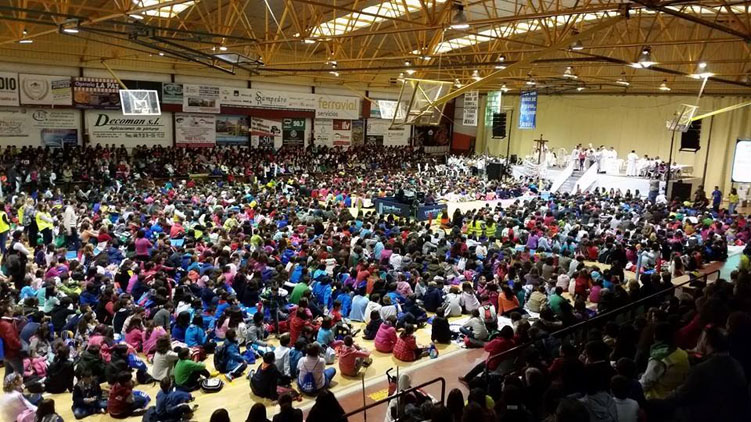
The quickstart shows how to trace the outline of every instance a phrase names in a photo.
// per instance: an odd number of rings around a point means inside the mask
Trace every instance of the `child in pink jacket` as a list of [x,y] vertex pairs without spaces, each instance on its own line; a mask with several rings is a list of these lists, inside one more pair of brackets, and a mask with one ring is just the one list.
[[397,340],[397,335],[395,326],[396,324],[396,318],[393,315],[383,322],[379,328],[374,341],[376,350],[385,353],[390,353],[392,352]]

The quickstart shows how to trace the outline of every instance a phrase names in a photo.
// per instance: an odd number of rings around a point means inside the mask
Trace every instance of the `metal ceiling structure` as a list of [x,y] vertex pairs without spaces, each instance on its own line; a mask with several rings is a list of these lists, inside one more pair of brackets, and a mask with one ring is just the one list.
[[[531,86],[548,93],[603,93],[696,94],[704,81],[688,76],[711,72],[704,94],[751,95],[751,2],[727,0],[700,1],[612,0],[151,0],[0,0],[0,61],[96,67],[104,60],[114,69],[209,75],[229,72],[240,78],[292,80],[318,84],[341,84],[354,89],[373,89],[398,86],[399,75],[456,82],[456,86],[465,86],[494,73],[493,78],[476,85],[484,90],[506,87],[516,92]],[[701,62],[707,67],[696,70]],[[569,46],[565,40],[577,40]]]

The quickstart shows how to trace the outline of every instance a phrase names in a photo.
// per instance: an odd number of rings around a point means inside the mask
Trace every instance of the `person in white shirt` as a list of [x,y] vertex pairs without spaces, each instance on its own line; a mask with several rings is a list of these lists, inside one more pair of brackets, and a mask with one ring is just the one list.
[[274,349],[275,361],[274,362],[278,369],[283,375],[288,377],[291,376],[290,357],[290,349],[289,345],[290,341],[290,337],[289,333],[283,333],[280,338],[280,346]]
[[370,318],[372,311],[379,311],[380,313],[381,305],[377,302],[381,299],[379,294],[374,294],[370,296],[370,301],[367,305],[364,312],[365,324],[369,323],[371,318]]
[[633,149],[627,156],[627,167],[626,176],[638,176],[638,169],[637,162],[640,158],[638,156]]

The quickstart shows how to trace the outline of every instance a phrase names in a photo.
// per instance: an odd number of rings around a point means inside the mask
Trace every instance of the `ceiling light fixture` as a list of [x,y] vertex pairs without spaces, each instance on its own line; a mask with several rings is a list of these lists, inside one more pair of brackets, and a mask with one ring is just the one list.
[[463,85],[458,78],[455,78],[454,82],[454,86],[457,88],[461,88]]
[[504,92],[504,93],[509,91],[510,89],[510,87],[509,89],[505,83],[501,85],[501,91]]
[[616,84],[618,84],[624,86],[630,86],[630,82],[626,79],[626,75],[625,72],[622,72],[620,77],[617,81],[616,79]]
[[502,54],[498,57],[497,61],[498,60],[500,62],[504,62],[506,60],[506,56]]
[[229,48],[223,45],[220,45],[219,48],[220,51],[227,51],[228,49]]
[[464,5],[454,5],[454,8],[456,11],[451,23],[451,29],[459,30],[468,29],[470,25],[469,24],[466,16],[464,12]]
[[657,64],[653,59],[651,55],[651,48],[645,45],[642,49],[638,59],[636,63],[632,63],[630,67],[645,69]]
[[164,56],[166,54],[162,51],[159,51],[158,55],[160,56]]
[[75,34],[79,33],[79,21],[75,19],[65,21],[60,28],[63,33],[70,34]]
[[697,67],[695,73],[688,76],[694,79],[707,79],[715,75],[715,74],[706,70],[708,65],[707,63],[702,61],[702,62],[697,63]]
[[482,79],[482,78],[479,73],[479,71],[475,69],[472,74],[472,79],[475,79],[473,80],[478,81]]
[[304,38],[303,41],[303,43],[308,44],[315,44],[317,41],[313,39],[309,38]]
[[501,63],[504,63],[506,58],[505,55],[500,55],[497,60],[498,62],[499,63],[495,65],[495,69],[500,70],[502,70],[506,68],[506,66]]
[[35,41],[33,39],[23,38],[18,41],[19,44],[31,44]]
[[416,71],[413,69],[406,69],[405,72],[409,75],[413,75]]
[[584,86],[579,86],[575,89],[579,92],[580,92],[586,89],[586,87]]
[[338,71],[330,71],[329,73],[334,76],[337,77],[341,76],[340,75]]
[[140,14],[130,13],[131,14],[126,15],[132,19],[137,20],[143,20],[144,18],[144,16]]
[[407,60],[404,61],[404,66],[407,66],[408,67],[412,65],[411,61]]
[[578,79],[578,77],[573,71],[573,70],[571,66],[568,66],[564,72],[563,75],[564,78],[573,79]]
[[658,89],[661,91],[667,92],[671,91],[671,88],[667,86],[667,81],[665,80],[663,80]]
[[570,45],[570,50],[576,51],[580,51],[584,49],[584,47],[581,41],[580,40],[576,40],[575,42]]

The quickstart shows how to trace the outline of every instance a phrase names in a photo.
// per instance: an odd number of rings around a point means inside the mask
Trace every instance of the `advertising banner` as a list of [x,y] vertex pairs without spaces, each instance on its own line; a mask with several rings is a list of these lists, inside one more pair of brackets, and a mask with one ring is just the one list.
[[186,147],[212,147],[216,145],[216,116],[209,114],[197,114],[175,113],[175,142],[177,146]]
[[351,145],[361,145],[364,143],[365,127],[365,122],[362,120],[352,120]]
[[392,214],[403,217],[409,217],[410,213],[410,206],[406,204],[397,202],[394,198],[376,198],[374,201],[375,208],[377,213],[382,214]]
[[81,130],[80,111],[71,109],[56,110],[48,109],[14,108],[2,108],[0,112],[0,139],[4,144],[60,147],[66,145],[77,145],[80,138]]
[[119,111],[101,111],[87,110],[86,115],[86,127],[90,142],[96,144],[108,144],[123,145],[130,148],[140,145],[157,145],[170,146],[172,142],[172,113],[164,113],[160,116],[125,116]]
[[214,113],[218,114],[220,111],[220,87],[215,86],[197,85],[189,85],[185,84],[183,87],[183,112],[210,113]]
[[418,221],[425,221],[431,219],[436,219],[439,213],[444,213],[444,214],[448,212],[448,208],[446,204],[435,204],[431,205],[425,205],[418,207],[416,217]]
[[304,146],[305,126],[305,118],[286,118],[282,120],[283,146],[293,146],[300,147]]
[[275,138],[282,135],[281,122],[257,117],[251,117],[251,141],[253,146],[266,147],[273,147],[275,144]]
[[391,128],[391,120],[373,119],[368,119],[367,124],[367,134],[366,143],[372,145],[405,146],[409,145],[410,130],[410,126],[396,126]]
[[286,109],[309,110],[315,109],[317,102],[317,96],[313,94],[279,91],[275,91],[226,87],[221,87],[221,104],[227,106],[253,108]]
[[19,93],[18,89],[19,85],[17,73],[0,72],[0,106],[19,106]]
[[81,77],[73,78],[73,103],[78,108],[90,108],[118,110],[120,109],[119,85],[117,81],[113,79]]
[[165,104],[183,104],[183,85],[178,83],[162,83],[162,102]]
[[536,127],[537,91],[528,91],[522,93],[520,97],[519,129],[535,129]]
[[216,117],[216,141],[217,145],[226,145],[247,146],[249,141],[249,130],[250,132],[249,116],[231,115],[220,115]]
[[318,95],[317,104],[315,108],[316,114],[316,118],[321,119],[338,119],[355,120],[359,118],[360,112],[360,99],[357,97],[353,97],[329,95]]
[[71,77],[28,74],[19,74],[20,84],[20,104],[25,105],[72,105]]

